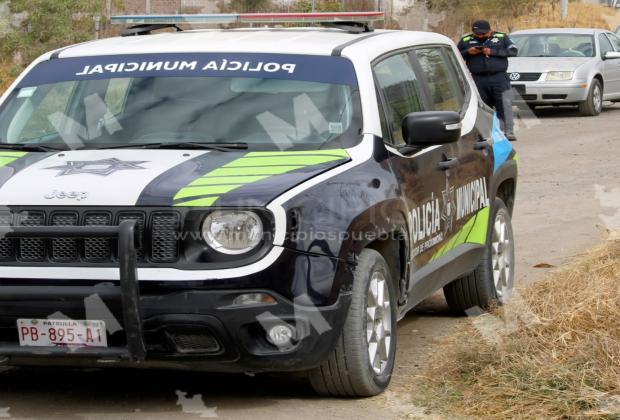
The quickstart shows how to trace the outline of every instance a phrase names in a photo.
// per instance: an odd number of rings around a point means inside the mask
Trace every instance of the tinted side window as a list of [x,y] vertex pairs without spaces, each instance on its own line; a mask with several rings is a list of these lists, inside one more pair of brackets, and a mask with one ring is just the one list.
[[402,120],[409,112],[418,112],[424,110],[422,95],[420,87],[420,83],[410,61],[407,53],[402,53],[385,59],[374,66],[374,71],[378,86],[381,91],[387,107],[388,119],[388,129],[391,133],[393,144],[404,144],[401,129]]
[[607,37],[602,34],[599,35],[599,40],[601,52],[601,56],[604,56],[607,52],[614,51],[614,50],[610,42],[607,38]]
[[611,34],[607,34],[607,36],[613,45],[616,51],[620,52],[620,38],[619,38],[615,35]]
[[448,49],[444,49],[444,54],[447,56],[453,70],[457,77],[458,86],[461,94],[464,98],[467,97],[468,89],[468,85],[462,68],[453,51]]
[[424,73],[430,92],[432,109],[440,111],[451,111],[460,112],[462,105],[462,100],[458,90],[458,83],[454,78],[439,48],[424,48],[416,50],[416,54],[419,63]]

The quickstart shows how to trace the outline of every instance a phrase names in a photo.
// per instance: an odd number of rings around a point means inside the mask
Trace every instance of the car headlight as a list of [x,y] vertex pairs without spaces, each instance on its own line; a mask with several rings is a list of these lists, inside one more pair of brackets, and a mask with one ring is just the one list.
[[251,211],[237,210],[223,210],[210,213],[204,220],[202,224],[202,232],[205,242],[212,248],[217,251],[225,254],[234,255],[247,253],[258,246],[261,242],[263,238],[263,224],[260,217],[255,213]]
[[567,81],[572,79],[574,74],[574,72],[570,71],[550,71],[552,72],[548,72],[545,80],[548,81]]

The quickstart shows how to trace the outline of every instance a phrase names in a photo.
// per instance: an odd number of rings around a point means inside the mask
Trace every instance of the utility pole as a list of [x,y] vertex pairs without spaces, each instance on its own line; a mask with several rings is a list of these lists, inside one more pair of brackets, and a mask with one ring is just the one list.
[[563,20],[567,19],[568,15],[568,0],[560,0],[560,9],[561,17]]

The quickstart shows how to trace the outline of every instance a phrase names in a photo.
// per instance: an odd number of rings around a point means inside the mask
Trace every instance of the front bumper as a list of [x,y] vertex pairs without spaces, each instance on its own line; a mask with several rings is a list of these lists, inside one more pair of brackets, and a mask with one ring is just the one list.
[[536,105],[549,105],[574,104],[585,101],[587,98],[589,85],[584,81],[556,82],[539,82],[515,82],[511,83],[513,90],[515,103],[526,103]]
[[[295,301],[271,288],[249,288],[246,279],[245,288],[235,288],[234,279],[227,279],[228,287],[208,288],[201,284],[195,286],[172,284],[139,284],[136,274],[135,240],[135,221],[125,221],[118,227],[106,226],[96,231],[103,237],[118,237],[120,282],[102,282],[86,285],[82,283],[3,282],[0,288],[0,362],[9,365],[126,366],[181,368],[236,372],[289,371],[310,369],[320,364],[334,348],[342,329],[350,301],[350,293],[341,288],[335,301],[328,305],[313,306],[308,299]],[[109,348],[70,347],[20,347],[15,322],[20,318],[30,319],[53,318],[59,314],[72,319],[98,319],[106,322]],[[290,346],[278,347],[269,342],[265,333],[271,326],[283,323],[292,326],[296,335]],[[40,227],[36,228],[16,228],[4,234],[9,237],[27,237],[58,236],[58,228]],[[240,293],[260,293],[271,295],[276,301],[266,305],[233,305],[233,301]],[[62,237],[84,235],[84,227],[63,228]],[[94,298],[104,304],[94,309],[87,304]],[[307,276],[304,282],[309,295],[312,289]],[[94,231],[90,226],[87,233],[91,237]],[[310,276],[312,269],[304,274]]]

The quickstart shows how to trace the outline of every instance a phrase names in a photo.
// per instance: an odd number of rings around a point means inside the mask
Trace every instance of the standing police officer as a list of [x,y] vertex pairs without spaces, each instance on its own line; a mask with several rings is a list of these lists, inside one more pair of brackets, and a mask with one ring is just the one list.
[[476,84],[483,101],[488,105],[496,110],[507,138],[515,142],[511,92],[511,87],[507,72],[508,66],[508,57],[515,57],[518,51],[517,47],[505,33],[492,31],[489,22],[484,20],[478,20],[472,26],[472,34],[464,36],[459,42],[458,47],[466,62]]

